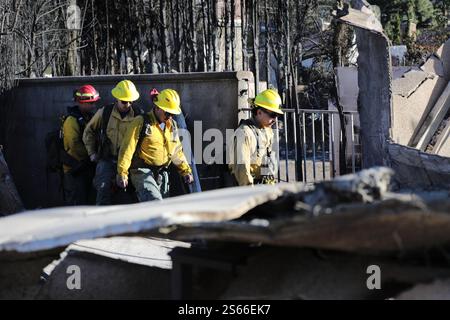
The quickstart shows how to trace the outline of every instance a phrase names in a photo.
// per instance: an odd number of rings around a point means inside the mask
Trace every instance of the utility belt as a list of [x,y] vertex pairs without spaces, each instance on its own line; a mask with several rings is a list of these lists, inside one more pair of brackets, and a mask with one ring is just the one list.
[[275,184],[276,182],[275,177],[270,175],[265,175],[267,176],[262,176],[254,179],[254,184]]
[[168,171],[168,165],[158,166],[150,165],[146,163],[143,159],[136,157],[134,159],[133,157],[132,163],[130,167],[130,169],[133,169],[146,168],[151,170],[155,178],[159,176],[158,175],[165,171]]

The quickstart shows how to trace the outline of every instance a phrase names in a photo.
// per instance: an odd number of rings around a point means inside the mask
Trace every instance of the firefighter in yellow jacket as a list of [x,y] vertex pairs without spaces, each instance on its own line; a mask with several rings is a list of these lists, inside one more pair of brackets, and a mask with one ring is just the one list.
[[140,95],[135,86],[130,80],[123,80],[117,84],[115,88],[110,92],[117,102],[99,109],[88,124],[84,132],[83,138],[89,157],[92,162],[97,162],[94,184],[97,191],[96,205],[108,205],[112,203],[112,187],[115,179],[117,162],[120,146],[128,126],[141,110],[133,105],[134,101],[138,100]]
[[193,182],[192,171],[185,156],[177,131],[177,122],[172,119],[172,115],[181,114],[179,94],[174,90],[166,89],[153,96],[154,109],[146,115],[135,118],[131,123],[125,135],[119,154],[117,169],[117,183],[119,187],[124,188],[128,187],[128,176],[136,190],[139,202],[155,200],[160,200],[168,196],[169,188],[168,174],[167,169],[170,163],[174,164],[188,185]]
[[252,116],[250,119],[242,120],[231,141],[228,152],[228,165],[235,182],[240,186],[259,184],[271,184],[275,183],[275,175],[277,168],[275,156],[272,151],[273,139],[273,134],[272,127],[275,122],[278,115],[282,115],[281,106],[281,99],[278,93],[272,89],[267,89],[259,94],[250,101],[252,106]]
[[100,98],[99,94],[93,86],[89,85],[83,85],[74,92],[74,99],[78,105],[68,108],[68,115],[65,119],[62,128],[63,143],[64,147],[63,164],[64,177],[63,182],[65,201],[67,205],[88,205],[94,193],[92,187],[92,181],[95,171],[95,167],[90,164],[88,153],[82,140],[83,132],[87,124],[92,117],[94,110],[95,112],[96,103]]

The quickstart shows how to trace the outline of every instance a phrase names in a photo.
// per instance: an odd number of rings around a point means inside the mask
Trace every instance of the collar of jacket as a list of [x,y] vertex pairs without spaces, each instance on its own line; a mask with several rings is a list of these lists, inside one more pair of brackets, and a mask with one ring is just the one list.
[[134,118],[135,117],[133,108],[130,107],[130,109],[126,116],[123,119],[120,114],[120,113],[116,104],[115,104],[113,109],[111,115],[112,116],[121,121],[125,121],[128,122],[133,120]]
[[[151,125],[155,125],[159,127],[160,128],[159,124],[160,124],[157,118],[155,112],[154,114],[154,110],[153,110],[149,112],[150,121]],[[168,130],[172,130],[173,125],[172,121],[175,121],[172,119],[170,119],[165,122],[166,127]]]
[[74,106],[67,107],[67,116],[72,116],[76,118],[78,120],[87,122],[92,118],[93,114],[88,113],[84,114],[82,114],[78,106],[76,105]]

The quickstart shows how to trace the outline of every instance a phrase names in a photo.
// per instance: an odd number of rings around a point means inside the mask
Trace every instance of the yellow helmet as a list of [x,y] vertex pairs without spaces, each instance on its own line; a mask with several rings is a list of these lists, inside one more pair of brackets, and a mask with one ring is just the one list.
[[159,108],[169,113],[174,114],[179,114],[181,113],[180,102],[180,98],[178,94],[175,90],[171,89],[167,89],[163,90],[155,97],[154,102]]
[[116,86],[111,92],[114,97],[119,100],[123,101],[127,101],[131,102],[135,101],[139,99],[140,95],[132,81],[126,80],[122,80],[124,81],[119,82]]
[[281,111],[281,105],[282,103],[281,98],[277,92],[278,91],[276,91],[272,89],[268,89],[263,91],[256,96],[254,100],[255,105],[276,113],[281,114],[283,114],[283,111]]

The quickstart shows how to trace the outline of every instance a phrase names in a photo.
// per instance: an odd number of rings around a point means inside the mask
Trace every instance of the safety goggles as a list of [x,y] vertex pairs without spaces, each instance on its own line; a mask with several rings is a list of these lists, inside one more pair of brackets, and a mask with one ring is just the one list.
[[166,121],[167,120],[173,117],[173,114],[170,113],[163,110],[165,117]]
[[268,111],[262,108],[261,110],[265,113],[271,118],[277,118],[279,115],[277,113]]

